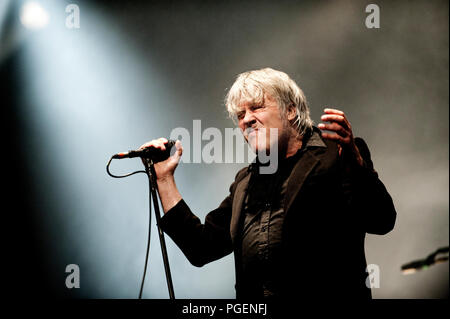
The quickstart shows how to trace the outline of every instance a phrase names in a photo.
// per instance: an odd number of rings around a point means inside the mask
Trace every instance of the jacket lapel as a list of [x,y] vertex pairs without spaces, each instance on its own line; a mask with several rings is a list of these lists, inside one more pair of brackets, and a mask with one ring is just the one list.
[[[320,155],[316,153],[321,151],[327,147],[320,137],[320,130],[319,134],[315,135],[308,141],[307,148],[299,161],[297,162],[289,179],[284,204],[284,211],[287,213],[298,193],[302,187],[306,179],[320,161],[319,159]],[[237,186],[234,195],[232,207],[232,214],[230,226],[230,232],[233,243],[234,243],[239,227],[239,221],[241,216],[243,201],[245,197],[249,181],[252,174],[250,173],[241,180]],[[312,149],[309,147],[315,147]]]
[[237,234],[242,208],[243,201],[246,194],[247,187],[250,179],[251,174],[247,174],[247,176],[242,179],[237,186],[235,191],[233,203],[232,208],[232,214],[230,226],[230,232],[233,243],[234,242]]
[[[319,162],[319,158],[314,155],[311,151],[308,151],[303,154],[302,158],[295,166],[289,180],[286,194],[284,211],[287,212],[291,206],[296,196],[300,190],[308,176]],[[234,194],[234,198],[232,208],[232,214],[230,226],[230,232],[232,240],[234,243],[239,227],[239,222],[241,215],[243,202],[245,197],[247,188],[251,175],[249,174],[241,180],[237,186]]]
[[303,155],[301,159],[297,162],[289,179],[285,197],[284,211],[287,213],[298,193],[302,187],[305,181],[308,176],[319,162],[319,158],[314,155],[312,151],[306,151]]

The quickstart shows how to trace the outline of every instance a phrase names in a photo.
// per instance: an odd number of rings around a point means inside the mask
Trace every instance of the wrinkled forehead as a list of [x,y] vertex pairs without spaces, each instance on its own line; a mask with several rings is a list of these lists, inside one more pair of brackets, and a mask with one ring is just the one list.
[[243,109],[257,105],[264,105],[265,101],[265,95],[263,94],[262,96],[256,95],[258,96],[252,96],[244,97],[239,100],[236,105],[236,109],[239,111],[243,110]]

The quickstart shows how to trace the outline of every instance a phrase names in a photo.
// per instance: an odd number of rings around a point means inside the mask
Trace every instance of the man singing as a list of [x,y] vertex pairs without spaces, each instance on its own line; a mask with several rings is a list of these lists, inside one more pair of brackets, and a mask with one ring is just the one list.
[[[175,153],[165,161],[155,164],[159,194],[165,214],[161,221],[161,227],[174,241],[192,264],[199,267],[234,252],[237,298],[338,298],[371,299],[371,291],[366,285],[367,276],[364,243],[366,233],[384,235],[394,228],[396,212],[391,198],[373,167],[368,147],[362,139],[353,137],[351,125],[343,112],[335,109],[325,109],[321,119],[324,123],[314,126],[309,114],[309,109],[303,92],[287,74],[269,68],[241,73],[227,93],[226,106],[231,116],[235,118],[249,146],[258,154],[272,152],[270,158],[277,161],[276,171],[268,174],[262,170],[266,164],[258,160],[238,172],[227,196],[218,207],[207,215],[204,224],[192,213],[176,187],[174,173],[182,154],[182,144],[177,140]],[[161,138],[144,144],[141,148],[152,147],[165,149],[166,139]],[[273,144],[277,146],[277,154],[273,154]]]

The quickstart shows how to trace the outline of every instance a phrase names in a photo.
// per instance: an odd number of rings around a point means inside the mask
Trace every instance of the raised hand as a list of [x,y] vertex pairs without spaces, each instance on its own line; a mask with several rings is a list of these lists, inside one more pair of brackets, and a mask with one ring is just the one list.
[[321,123],[317,126],[322,130],[330,131],[335,133],[322,132],[322,136],[325,138],[336,141],[338,143],[339,151],[339,155],[342,155],[342,152],[348,153],[355,162],[362,166],[363,164],[363,160],[357,147],[354,141],[354,138],[351,126],[344,112],[336,109],[324,108],[324,113],[321,117],[321,120],[329,123]]

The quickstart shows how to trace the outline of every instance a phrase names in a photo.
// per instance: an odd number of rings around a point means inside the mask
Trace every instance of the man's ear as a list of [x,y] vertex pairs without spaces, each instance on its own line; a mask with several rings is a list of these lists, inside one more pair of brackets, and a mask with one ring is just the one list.
[[287,109],[287,118],[289,122],[294,121],[297,115],[296,108],[294,104],[290,104]]

